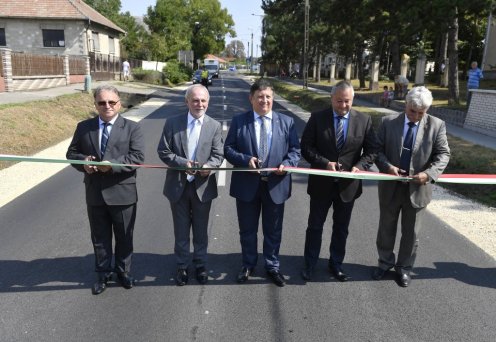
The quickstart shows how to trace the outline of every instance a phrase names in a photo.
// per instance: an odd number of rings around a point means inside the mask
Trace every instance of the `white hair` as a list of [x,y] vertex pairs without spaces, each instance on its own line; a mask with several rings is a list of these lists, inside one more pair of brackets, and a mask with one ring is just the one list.
[[192,93],[194,89],[198,88],[203,90],[207,96],[207,99],[209,99],[209,92],[207,88],[201,84],[195,84],[188,87],[185,93],[185,99],[188,100],[191,96]]
[[406,104],[411,106],[412,108],[417,109],[427,110],[432,104],[433,99],[432,94],[426,87],[422,86],[413,87],[406,95]]

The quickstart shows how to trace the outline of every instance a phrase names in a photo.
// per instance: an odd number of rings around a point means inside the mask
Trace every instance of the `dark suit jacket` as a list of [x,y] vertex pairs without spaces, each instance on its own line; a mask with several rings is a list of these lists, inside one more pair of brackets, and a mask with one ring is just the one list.
[[[79,171],[84,172],[84,181],[86,189],[86,200],[88,205],[129,205],[137,202],[136,175],[136,167],[114,167],[107,173],[98,172],[91,174],[86,173],[82,165],[71,164]],[[132,164],[142,164],[144,160],[144,139],[139,124],[124,118],[119,115],[112,128],[106,149],[104,159],[113,163]],[[67,159],[78,160],[83,160],[89,155],[95,156],[97,161],[101,161],[99,134],[99,122],[97,117],[83,121],[78,124],[71,143],[66,154]]]
[[[250,160],[253,156],[258,157],[258,150],[254,122],[254,114],[252,110],[247,112],[233,117],[226,139],[224,147],[224,153],[227,160],[235,167],[247,167]],[[277,167],[281,165],[297,167],[300,157],[300,148],[297,133],[294,124],[293,119],[285,115],[272,111],[272,141],[268,159],[268,167]],[[253,172],[243,172],[237,171],[232,173],[230,191],[230,195],[242,201],[248,202],[253,200],[259,187],[260,178],[260,174]],[[291,195],[291,177],[290,173],[280,176],[270,172],[268,180],[269,193],[274,203],[280,204],[286,201]]]
[[[363,114],[352,109],[350,111],[348,130],[344,146],[339,154],[336,147],[336,140],[333,113],[332,109],[328,109],[313,113],[307,123],[302,136],[301,143],[303,157],[311,164],[311,168],[318,169],[326,169],[328,162],[338,162],[342,164],[342,170],[349,171],[354,166],[362,170],[368,170],[373,163],[377,152],[377,142],[370,116]],[[321,197],[328,197],[335,185],[335,178],[325,176],[309,175],[307,192],[310,196]],[[338,178],[340,198],[345,202],[349,202],[359,197],[362,192],[361,180]]]
[[[169,166],[174,167],[186,167],[188,160],[187,119],[187,115],[182,114],[166,120],[163,131],[157,150],[159,156],[162,161]],[[207,164],[212,167],[220,167],[224,159],[223,154],[222,129],[220,123],[205,114],[199,138],[196,156],[196,161],[201,165]],[[187,182],[187,176],[185,172],[181,171],[168,169],[164,189],[164,195],[172,202],[177,202],[180,198]],[[197,194],[201,202],[210,201],[218,196],[215,172],[212,171],[209,176],[205,177],[196,174],[194,182]]]
[[[419,124],[415,141],[412,152],[409,174],[414,175],[424,171],[429,177],[430,181],[425,185],[421,185],[409,182],[410,194],[410,199],[413,207],[418,208],[423,208],[431,201],[432,195],[432,187],[431,182],[434,182],[444,170],[449,162],[450,154],[446,133],[446,127],[443,121],[426,113]],[[388,173],[391,164],[399,168],[403,141],[403,133],[405,118],[405,113],[393,115],[383,117],[381,125],[378,131],[379,151],[376,164],[381,172]],[[393,198],[394,190],[398,183],[390,181],[379,182],[379,199],[385,203],[389,203]]]

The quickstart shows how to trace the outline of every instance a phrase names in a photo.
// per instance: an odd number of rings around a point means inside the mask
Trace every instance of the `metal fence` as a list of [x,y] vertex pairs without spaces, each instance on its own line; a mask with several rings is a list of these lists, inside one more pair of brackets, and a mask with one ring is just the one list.
[[29,76],[60,75],[64,75],[64,68],[63,66],[64,58],[60,56],[42,55],[34,55],[22,53],[12,53],[11,58],[13,76]]

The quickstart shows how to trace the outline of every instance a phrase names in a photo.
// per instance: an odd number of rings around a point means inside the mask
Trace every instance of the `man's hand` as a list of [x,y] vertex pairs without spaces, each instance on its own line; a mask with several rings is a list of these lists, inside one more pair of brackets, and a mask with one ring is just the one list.
[[361,171],[360,169],[354,166],[352,167],[350,172],[353,173],[355,173]]
[[416,183],[417,184],[424,185],[429,181],[429,177],[425,172],[421,172],[413,176],[412,177],[412,182]]
[[405,171],[400,169],[399,168],[392,165],[391,165],[388,171],[388,173],[396,176],[401,176],[405,174]]
[[[98,171],[104,173],[108,172],[113,168],[109,165],[98,165],[97,167]],[[101,161],[104,163],[109,163],[110,165],[110,162],[108,161]]]
[[[211,172],[211,170],[198,170],[198,171],[200,175],[200,176],[205,177],[209,176]],[[211,167],[207,164],[205,164],[201,167],[204,168],[208,168]]]
[[[91,174],[98,171],[98,170],[97,166],[91,165],[83,165],[83,167],[86,172],[86,173]],[[83,160],[88,161],[92,161],[96,159],[94,156],[88,156]]]
[[[188,168],[198,167],[198,163],[193,161],[188,161],[186,165],[187,169]],[[189,170],[185,170],[185,173],[189,175],[195,175],[197,171],[198,170],[194,170],[188,169]]]
[[[255,157],[251,157],[250,162],[249,160],[248,167],[250,168],[257,169],[261,167],[259,167],[260,161]],[[259,171],[258,173],[260,173]]]
[[342,164],[341,164],[337,162],[328,162],[327,166],[327,170],[334,171],[340,171],[341,169]]
[[282,165],[279,165],[278,169],[275,171],[273,172],[277,175],[284,175],[286,174],[286,170],[285,172],[284,169],[285,166],[281,164]]

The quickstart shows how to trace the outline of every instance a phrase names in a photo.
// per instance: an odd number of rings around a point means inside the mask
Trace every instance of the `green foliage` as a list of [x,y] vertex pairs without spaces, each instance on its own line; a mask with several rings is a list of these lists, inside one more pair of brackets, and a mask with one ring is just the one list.
[[188,81],[190,78],[193,71],[192,69],[188,67],[181,63],[174,61],[169,61],[163,69],[164,78],[170,81],[171,83],[176,84]]
[[144,70],[140,68],[137,68],[133,69],[133,78],[138,81],[151,84],[159,85],[163,84],[163,73],[158,71],[152,70]]

